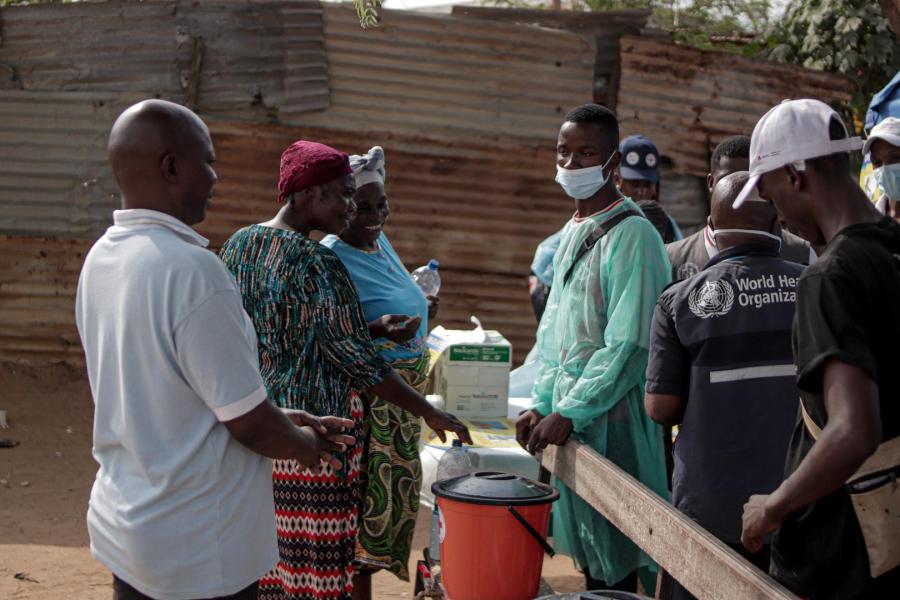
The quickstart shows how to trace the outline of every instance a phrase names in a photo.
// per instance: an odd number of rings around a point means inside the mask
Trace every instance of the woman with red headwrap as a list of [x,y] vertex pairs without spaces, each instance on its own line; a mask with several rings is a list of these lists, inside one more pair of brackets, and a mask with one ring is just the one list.
[[371,339],[356,288],[338,256],[308,237],[313,230],[338,235],[346,228],[354,212],[355,185],[347,155],[322,144],[299,140],[286,149],[281,158],[279,200],[284,204],[272,220],[237,231],[224,245],[220,255],[235,277],[258,336],[261,370],[270,398],[283,408],[306,410],[315,415],[334,415],[354,419],[356,446],[345,453],[344,468],[337,472],[325,462],[312,471],[293,461],[274,461],[273,483],[280,561],[276,568],[260,581],[260,600],[351,599],[359,501],[358,480],[363,439],[361,391],[370,391],[425,419],[433,430],[454,432],[470,442],[468,431],[455,417],[434,408],[380,357]]

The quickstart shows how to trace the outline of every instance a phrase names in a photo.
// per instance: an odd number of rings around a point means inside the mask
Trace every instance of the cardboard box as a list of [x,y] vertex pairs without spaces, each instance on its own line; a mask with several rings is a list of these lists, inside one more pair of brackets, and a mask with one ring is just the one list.
[[460,417],[493,418],[506,418],[508,409],[509,377],[512,355],[511,345],[499,332],[483,330],[479,327],[471,331],[452,331],[437,327],[429,337],[429,347],[439,355],[433,372],[435,393],[443,397],[446,410]]

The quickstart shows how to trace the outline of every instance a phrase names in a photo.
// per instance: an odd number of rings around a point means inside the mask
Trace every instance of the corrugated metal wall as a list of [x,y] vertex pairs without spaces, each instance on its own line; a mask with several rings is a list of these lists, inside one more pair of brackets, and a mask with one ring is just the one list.
[[620,39],[624,34],[667,36],[662,30],[649,30],[646,25],[652,13],[651,9],[632,9],[597,12],[579,12],[555,10],[477,6],[454,6],[452,14],[463,17],[497,20],[510,23],[534,24],[574,32],[594,39],[596,47],[594,70],[594,101],[614,109],[616,100]]
[[264,119],[274,115],[292,115],[328,107],[328,87],[322,9],[320,2],[181,1],[80,2],[66,5],[41,4],[3,8],[0,59],[13,72],[0,83],[1,88],[29,90],[141,92],[144,96],[156,96],[187,103],[193,86],[197,92],[196,110],[209,114]]
[[303,138],[327,142],[349,152],[360,153],[377,144],[385,147],[388,191],[392,212],[386,232],[406,265],[412,269],[436,257],[440,262],[443,282],[440,322],[452,327],[467,327],[470,314],[479,315],[485,326],[501,330],[512,342],[518,360],[531,348],[535,324],[527,294],[526,279],[536,243],[563,226],[571,211],[571,202],[553,181],[554,149],[549,145],[527,149],[506,144],[494,145],[455,143],[443,145],[410,137],[269,125],[265,126],[212,121],[211,126],[217,153],[217,168],[220,179],[207,220],[197,228],[217,246],[242,225],[269,219],[279,207],[276,201],[277,166],[281,150],[294,139]]
[[78,365],[83,363],[83,354],[74,322],[74,301],[77,278],[85,255],[91,243],[86,240],[70,240],[55,238],[29,238],[0,236],[0,361],[67,362]]
[[379,28],[361,30],[355,11],[348,4],[325,5],[326,46],[331,84],[331,108],[305,119],[303,124],[348,131],[380,131],[442,139],[464,140],[471,137],[511,137],[545,141],[555,139],[561,117],[574,104],[591,100],[594,43],[571,33],[535,27],[397,11],[383,11]]
[[[3,25],[0,61],[13,74],[0,88],[0,235],[0,359],[80,360],[72,308],[76,277],[85,251],[106,226],[118,197],[105,163],[105,136],[116,114],[136,98],[157,95],[185,101],[196,87],[196,108],[210,124],[219,156],[220,182],[208,220],[200,228],[217,245],[238,227],[270,217],[274,211],[278,156],[284,146],[300,136],[315,139],[358,153],[377,143],[385,147],[393,215],[387,232],[411,268],[433,257],[443,261],[442,322],[452,327],[466,327],[470,313],[510,337],[519,360],[531,345],[535,328],[524,282],[536,242],[561,227],[572,205],[553,182],[553,144],[562,112],[591,98],[596,58],[592,39],[571,32],[471,19],[384,11],[381,29],[360,31],[352,8],[306,2],[182,2],[56,4],[0,8]],[[683,223],[702,222],[702,182],[711,146],[726,135],[749,130],[759,115],[781,97],[805,95],[840,101],[849,95],[850,82],[832,76],[634,37],[622,38],[622,78],[617,102],[624,133],[641,132],[655,140],[675,168],[663,172],[663,194]]]
[[[220,181],[209,217],[200,229],[217,245],[238,228],[274,214],[278,158],[283,147],[298,137],[317,139],[350,152],[363,152],[376,143],[386,147],[393,214],[388,234],[411,268],[435,257],[443,262],[442,323],[467,328],[469,314],[478,314],[488,327],[500,329],[513,342],[518,360],[530,349],[535,327],[524,283],[535,244],[561,226],[572,208],[553,181],[554,141],[562,111],[591,98],[593,44],[572,33],[537,28],[385,11],[380,30],[360,31],[353,10],[345,6],[327,6],[324,11],[315,3],[252,3],[261,13],[245,15],[249,3],[142,2],[25,6],[0,9],[4,26],[0,58],[17,76],[0,94],[0,234],[36,237],[5,237],[0,245],[14,249],[0,261],[0,331],[0,359],[79,361],[73,314],[74,287],[84,252],[109,223],[118,196],[105,163],[106,135],[117,113],[137,98],[155,95],[185,101],[192,76],[198,81],[196,109],[210,124],[217,149]],[[296,103],[278,96],[279,79],[303,78],[308,71],[258,64],[272,58],[290,62],[294,48],[308,48],[314,55],[316,26],[326,39],[318,64],[330,65],[316,88],[330,91],[327,110],[310,111],[318,100],[299,97]],[[205,49],[198,74],[190,72],[196,35],[204,36]],[[241,86],[252,79],[262,91],[258,98]]]
[[741,133],[749,135],[758,119],[775,104],[786,98],[815,97],[831,103],[846,102],[851,96],[854,83],[841,77],[791,66],[750,59],[730,53],[706,51],[658,40],[627,36],[622,38],[621,72],[617,108],[623,135],[640,133],[652,139],[663,155],[672,159],[675,173],[704,176],[708,173],[711,150],[725,137]]
[[94,238],[109,225],[111,211],[118,203],[118,192],[106,161],[106,145],[110,125],[121,111],[140,96],[121,96],[111,92],[37,92],[0,90],[0,221],[0,232],[11,235],[30,235],[72,238]]

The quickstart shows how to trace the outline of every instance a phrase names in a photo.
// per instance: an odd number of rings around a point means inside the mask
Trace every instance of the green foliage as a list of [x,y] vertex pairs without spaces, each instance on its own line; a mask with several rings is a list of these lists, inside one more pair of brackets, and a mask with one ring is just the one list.
[[673,32],[678,40],[704,46],[710,45],[710,38],[738,36],[744,37],[760,35],[769,28],[772,4],[771,0],[572,0],[573,7],[577,9],[592,10],[618,10],[630,8],[648,8],[653,10],[651,24]]
[[354,5],[358,15],[361,27],[365,29],[377,26],[379,20],[378,13],[378,9],[381,5],[381,0],[354,0]]
[[862,119],[869,102],[874,94],[887,84],[900,68],[900,47],[878,2],[871,0],[805,0],[790,4],[781,22],[772,33],[772,49],[766,54],[773,60],[800,64],[809,68],[842,74],[858,84],[851,106],[857,119]]
[[[653,10],[650,25],[670,31],[677,42],[701,48],[730,51],[750,57],[760,57],[843,75],[856,83],[857,88],[850,107],[857,123],[862,119],[871,97],[886,84],[900,69],[900,46],[877,0],[682,0],[564,0],[564,5],[574,10],[599,11],[641,8]],[[511,6],[526,6],[525,0],[484,0],[491,4]],[[782,17],[775,8],[787,5]]]

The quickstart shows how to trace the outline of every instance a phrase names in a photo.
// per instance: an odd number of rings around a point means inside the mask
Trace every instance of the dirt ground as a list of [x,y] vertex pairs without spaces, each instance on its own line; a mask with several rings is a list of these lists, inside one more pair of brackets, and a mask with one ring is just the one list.
[[[92,407],[89,388],[83,370],[65,366],[34,367],[0,364],[0,410],[7,410],[10,429],[0,430],[0,437],[20,442],[16,448],[0,448],[0,600],[108,600],[111,596],[111,577],[107,570],[90,556],[85,520],[87,498],[97,468],[90,454]],[[578,591],[582,580],[567,557],[558,556],[545,561],[543,575],[556,592]],[[379,600],[412,598],[412,584],[383,573],[374,577],[374,596]],[[423,510],[420,515],[414,543],[413,564],[427,542],[430,512]]]

